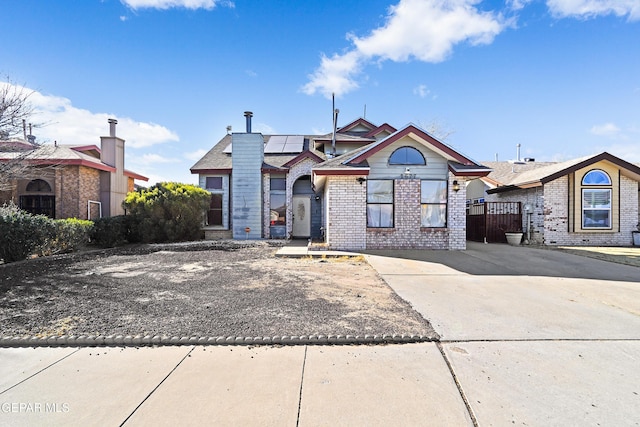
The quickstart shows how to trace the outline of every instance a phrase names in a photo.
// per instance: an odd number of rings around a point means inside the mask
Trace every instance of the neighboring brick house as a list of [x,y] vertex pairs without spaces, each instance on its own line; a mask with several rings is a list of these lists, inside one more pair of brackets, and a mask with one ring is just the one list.
[[632,244],[632,231],[636,230],[640,221],[639,191],[640,167],[603,151],[603,153],[559,163],[537,162],[527,159],[523,162],[488,162],[482,163],[492,169],[491,174],[469,184],[467,192],[470,203],[483,197],[485,201],[503,201],[520,202],[531,210],[523,215],[523,230],[529,234],[531,243],[550,245],[617,246],[628,246]]
[[490,171],[412,124],[398,130],[387,124],[377,126],[362,118],[325,135],[264,135],[251,132],[251,113],[247,112],[247,132],[227,135],[191,168],[191,172],[199,175],[199,185],[212,193],[211,205],[204,230],[207,239],[224,238],[252,239],[263,238],[308,238],[323,241],[332,249],[420,248],[441,249],[465,249],[465,181],[487,175]]
[[12,201],[21,208],[35,214],[44,214],[53,218],[69,218],[92,219],[123,214],[122,202],[128,192],[134,191],[134,180],[149,181],[146,177],[124,169],[124,140],[116,136],[116,120],[109,119],[110,136],[101,138],[100,148],[94,145],[83,146],[63,145],[36,145],[31,141],[0,141],[0,162],[19,162],[28,166],[26,170],[27,176],[12,180],[11,190],[0,192],[0,204]]

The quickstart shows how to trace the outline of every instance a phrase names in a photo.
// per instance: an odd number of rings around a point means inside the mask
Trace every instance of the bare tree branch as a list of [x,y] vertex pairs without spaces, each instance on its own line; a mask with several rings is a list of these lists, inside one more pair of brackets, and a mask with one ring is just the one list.
[[441,141],[446,141],[446,139],[456,132],[450,128],[440,120],[436,119],[432,119],[426,124],[419,122],[419,126],[425,130],[430,134],[434,136]]
[[[15,83],[7,76],[5,81],[0,83],[0,191],[12,190],[15,180],[22,179],[32,179],[42,174],[42,168],[35,165],[32,160],[34,153],[42,146],[34,142],[36,138],[30,138],[26,142],[22,137],[26,124],[34,113],[34,106],[30,103],[29,99],[35,92]],[[30,129],[34,126],[29,122]]]
[[23,86],[15,84],[9,77],[6,77],[6,82],[0,82],[0,134],[5,140],[22,134],[23,130],[23,124],[31,118],[34,113],[34,106],[30,103],[29,98],[33,95],[34,91],[28,89]]

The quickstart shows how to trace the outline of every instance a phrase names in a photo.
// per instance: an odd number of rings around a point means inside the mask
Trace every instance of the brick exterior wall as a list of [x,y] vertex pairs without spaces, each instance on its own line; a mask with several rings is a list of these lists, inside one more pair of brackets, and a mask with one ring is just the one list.
[[[516,190],[505,193],[495,194],[489,194],[484,197],[487,202],[521,202],[523,211],[522,216],[522,229],[526,235],[530,228],[530,242],[536,244],[542,244],[544,235],[544,225],[545,221],[544,212],[544,189],[540,187],[530,189]],[[531,206],[531,214],[529,218],[523,207],[527,204]],[[566,205],[566,196],[564,201]]]
[[[638,182],[622,176],[620,180],[620,208],[619,212],[620,228],[618,233],[618,224],[613,224],[615,231],[581,232],[569,232],[569,180],[568,176],[563,176],[540,187],[497,194],[486,195],[486,201],[507,201],[520,202],[524,205],[529,203],[532,207],[531,224],[531,243],[548,245],[595,246],[628,246],[632,244],[632,233],[639,221],[640,212],[638,193]],[[527,214],[523,211],[523,230],[528,230]],[[580,221],[580,212],[576,212],[577,217],[576,221]]]
[[372,249],[395,248],[405,248],[418,247],[423,239],[420,230],[421,217],[420,198],[420,179],[396,179],[394,182],[394,228],[367,228],[367,248]]
[[[355,176],[328,178],[327,187],[328,218],[329,224],[327,240],[331,249],[437,249],[462,250],[466,249],[466,215],[465,206],[466,196],[464,179],[454,177],[449,173],[449,200],[447,214],[447,228],[427,228],[421,227],[420,179],[395,179],[394,184],[394,227],[379,229],[366,227],[366,185],[358,183]],[[454,178],[460,185],[460,189],[457,193],[452,190]]]
[[[449,236],[448,247],[437,249],[461,250],[466,250],[466,182],[465,178],[460,177],[456,177],[449,173],[448,179],[449,183],[448,204],[448,213],[447,224]],[[453,181],[457,179],[460,188],[458,192],[453,191]]]
[[[394,228],[384,229],[367,228],[367,249],[428,249],[451,250],[466,250],[466,213],[465,206],[466,196],[464,180],[449,174],[447,217],[447,228],[429,228],[421,227],[421,203],[420,199],[421,179],[397,179],[394,183]],[[455,178],[460,186],[459,192],[454,192],[452,183]]]
[[13,180],[12,183],[12,189],[10,190],[0,191],[0,205],[7,204],[10,202],[12,202],[17,205],[18,203],[18,199],[17,184],[15,180]]
[[356,176],[332,176],[327,178],[325,194],[327,210],[327,228],[326,239],[330,249],[343,250],[360,250],[366,248],[366,185],[357,181]]
[[632,231],[636,229],[638,218],[638,182],[622,176],[620,182],[620,229],[618,233],[618,224],[613,224],[614,231],[594,232],[568,232],[568,177],[564,176],[544,185],[545,214],[543,243],[547,245],[599,246],[630,246],[632,242]]
[[312,174],[312,169],[316,164],[316,162],[308,158],[290,167],[287,177],[286,186],[286,203],[287,207],[286,216],[286,232],[287,238],[291,238],[293,225],[293,214],[292,209],[293,203],[293,187],[297,179],[303,176],[310,175]]
[[96,201],[100,201],[100,176],[98,170],[82,166],[67,166],[67,167],[55,169],[56,218],[69,218],[88,219],[87,205],[89,200]]

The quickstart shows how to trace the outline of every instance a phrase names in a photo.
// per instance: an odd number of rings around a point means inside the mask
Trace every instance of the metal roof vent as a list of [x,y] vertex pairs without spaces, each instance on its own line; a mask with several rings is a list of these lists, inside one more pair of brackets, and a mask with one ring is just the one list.
[[246,119],[246,133],[250,133],[252,132],[251,125],[251,119],[253,115],[254,114],[250,111],[246,111],[245,110],[244,115]]

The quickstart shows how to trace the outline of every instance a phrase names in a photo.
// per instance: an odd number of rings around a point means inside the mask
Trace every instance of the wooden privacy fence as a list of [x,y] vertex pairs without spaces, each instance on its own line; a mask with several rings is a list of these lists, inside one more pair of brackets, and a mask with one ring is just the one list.
[[521,202],[484,202],[470,205],[467,210],[467,223],[466,232],[467,240],[491,243],[506,243],[505,231],[522,231],[522,209]]

